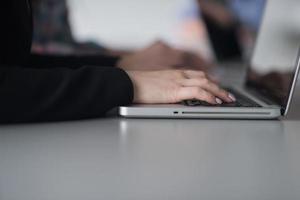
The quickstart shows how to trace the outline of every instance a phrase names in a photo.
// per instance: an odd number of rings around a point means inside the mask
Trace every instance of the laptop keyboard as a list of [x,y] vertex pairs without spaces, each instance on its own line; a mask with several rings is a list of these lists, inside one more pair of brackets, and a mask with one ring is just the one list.
[[196,100],[186,100],[182,102],[184,105],[189,106],[202,106],[221,107],[261,107],[261,106],[252,100],[242,94],[241,94],[234,90],[229,88],[225,88],[228,92],[232,93],[236,98],[236,102],[229,103],[223,102],[222,104],[218,105],[208,103],[204,101]]

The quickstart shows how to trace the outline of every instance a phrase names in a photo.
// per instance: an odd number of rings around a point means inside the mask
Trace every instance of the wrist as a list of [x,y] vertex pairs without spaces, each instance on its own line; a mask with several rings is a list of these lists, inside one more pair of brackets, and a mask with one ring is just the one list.
[[121,57],[120,58],[116,64],[117,67],[125,70],[128,69],[128,65],[130,65],[127,63],[130,63],[130,57],[131,56],[125,55]]
[[138,94],[137,87],[137,82],[136,78],[137,74],[136,74],[137,72],[136,71],[126,70],[125,71],[130,79],[132,83],[133,93],[133,103],[136,103],[137,101],[137,92]]

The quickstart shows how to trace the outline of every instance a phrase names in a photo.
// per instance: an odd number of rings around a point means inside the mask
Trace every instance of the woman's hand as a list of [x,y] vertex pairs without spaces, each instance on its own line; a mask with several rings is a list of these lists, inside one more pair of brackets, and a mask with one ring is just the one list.
[[185,70],[164,70],[162,71],[127,71],[133,83],[134,87],[134,103],[145,103],[149,104],[162,103],[176,103],[180,102],[184,100],[188,100],[195,99],[205,101],[212,104],[220,104],[223,102],[231,102],[235,101],[234,96],[222,89],[207,77],[205,73],[201,71]]

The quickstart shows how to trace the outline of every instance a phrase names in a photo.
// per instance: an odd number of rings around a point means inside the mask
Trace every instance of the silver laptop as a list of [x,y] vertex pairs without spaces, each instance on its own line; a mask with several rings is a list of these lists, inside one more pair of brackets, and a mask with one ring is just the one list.
[[[204,102],[195,100],[189,100],[176,104],[135,105],[120,107],[118,112],[122,116],[132,118],[211,118],[246,119],[274,119],[287,114],[289,109],[295,88],[300,66],[300,61],[299,44],[300,38],[290,38],[291,33],[296,33],[298,27],[297,23],[293,24],[292,20],[295,16],[288,16],[283,12],[278,12],[282,7],[291,6],[288,10],[291,10],[296,7],[300,7],[292,4],[297,1],[291,1],[291,5],[284,1],[268,1],[265,10],[263,20],[261,24],[258,38],[256,42],[256,46],[242,86],[228,86],[225,88],[236,96],[237,102],[228,104],[216,105],[210,105]],[[289,24],[289,26],[284,25]]]

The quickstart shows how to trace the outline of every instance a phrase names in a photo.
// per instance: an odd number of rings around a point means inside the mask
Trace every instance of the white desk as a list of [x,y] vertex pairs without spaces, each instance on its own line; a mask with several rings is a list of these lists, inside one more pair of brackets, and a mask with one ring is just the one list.
[[300,199],[300,108],[299,104],[300,94],[298,92],[291,113],[288,119],[281,121],[203,120],[154,120],[110,118],[84,121],[42,124],[0,126],[0,200],[7,200],[118,200],[200,200],[296,200]]

